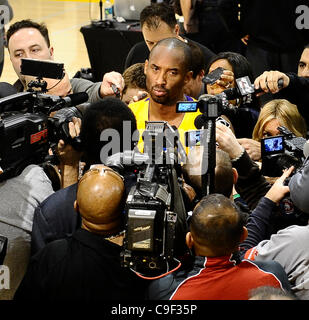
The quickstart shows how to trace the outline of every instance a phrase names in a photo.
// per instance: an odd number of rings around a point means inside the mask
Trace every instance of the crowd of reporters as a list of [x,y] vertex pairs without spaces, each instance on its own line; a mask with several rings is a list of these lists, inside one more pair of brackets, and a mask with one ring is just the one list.
[[[37,151],[41,161],[23,158],[14,174],[3,179],[0,185],[0,234],[8,241],[2,248],[3,264],[9,268],[11,286],[0,290],[0,299],[32,300],[140,300],[147,299],[224,300],[249,299],[257,288],[270,288],[269,295],[277,293],[277,299],[308,299],[309,206],[307,193],[308,177],[308,124],[309,48],[305,38],[297,73],[266,70],[255,78],[249,60],[239,52],[214,52],[180,34],[173,7],[165,3],[149,5],[141,14],[141,26],[145,41],[133,47],[128,56],[123,74],[112,72],[105,74],[101,82],[96,83],[82,78],[69,79],[65,71],[61,79],[38,79],[46,82],[48,90],[43,93],[31,90],[29,84],[34,78],[22,73],[22,59],[53,60],[54,49],[50,44],[46,25],[27,20],[19,21],[11,25],[7,32],[8,49],[18,80],[13,86],[3,87],[1,107],[8,104],[10,109],[2,110],[2,119],[38,112],[43,119],[60,119],[67,137],[57,135],[58,141],[46,140],[44,148]],[[179,130],[181,143],[187,153],[185,164],[131,166],[122,164],[126,152],[143,153],[145,146],[141,136],[151,122],[162,121]],[[142,274],[133,264],[124,266],[130,231],[129,221],[134,210],[149,214],[160,201],[150,192],[153,185],[162,190],[171,196],[163,204],[165,216],[171,219],[168,224],[157,224],[165,228],[161,240],[149,238],[155,244],[143,255],[133,247],[149,248],[147,242],[133,242],[132,253],[137,252],[138,265],[149,258],[147,274]],[[207,107],[215,100],[221,121],[210,121],[215,127],[215,135],[210,138],[215,151],[214,162],[208,169],[211,194],[206,194],[203,173],[204,148],[202,144],[187,146],[182,136],[183,131],[197,130],[195,119],[208,112],[201,108],[190,114],[175,113],[177,102],[184,101]],[[64,109],[50,113],[55,104],[65,105],[64,98],[82,92],[87,92],[86,103],[73,102],[74,113],[65,113],[64,119],[59,116]],[[285,149],[265,156],[264,140],[273,136],[283,136]],[[113,130],[119,138],[118,148],[105,149],[111,141],[102,139],[104,130]],[[20,108],[21,92],[31,92],[30,109]],[[238,80],[244,77],[253,92],[242,95]],[[127,210],[137,193],[142,197],[143,204]],[[124,156],[117,163],[101,160],[116,153]],[[215,80],[208,78],[220,67],[224,69]],[[161,241],[165,243],[161,253],[155,245]],[[35,44],[29,47],[24,39],[32,39]],[[45,103],[43,116],[37,107]],[[173,248],[164,246],[172,238]],[[162,259],[167,266],[166,270],[159,265]],[[260,100],[263,94],[268,94],[267,101]],[[137,131],[139,136],[127,142]],[[47,100],[48,94],[59,98]],[[45,120],[54,126],[56,120]],[[2,173],[7,170],[2,161]],[[167,247],[173,255],[167,257]],[[238,93],[231,98],[229,92]],[[161,231],[155,230],[155,238]],[[271,162],[276,154],[276,162]]]

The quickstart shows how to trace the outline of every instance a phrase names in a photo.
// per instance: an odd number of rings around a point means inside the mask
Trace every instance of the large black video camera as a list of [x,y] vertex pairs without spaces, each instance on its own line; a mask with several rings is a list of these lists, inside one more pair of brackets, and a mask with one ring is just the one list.
[[[74,106],[88,101],[88,95],[84,93],[73,94],[63,98],[42,93],[46,88],[46,82],[42,80],[42,77],[61,79],[63,72],[63,64],[57,64],[52,62],[27,59],[22,59],[21,71],[25,74],[38,75],[38,81],[32,81],[30,91],[19,93],[0,99],[0,135],[1,139],[0,152],[0,167],[2,174],[0,174],[0,180],[4,180],[20,174],[24,167],[32,163],[38,164],[45,163],[49,148],[54,148],[57,144],[59,139],[63,139],[65,143],[69,143],[76,149],[80,149],[80,142],[78,138],[72,139],[69,133],[68,123],[72,120],[72,117],[82,117],[81,112]],[[51,112],[55,112],[52,118],[49,116]],[[32,90],[34,87],[41,89],[37,91]]]
[[303,151],[306,140],[302,137],[298,137],[291,133],[286,127],[282,126],[277,128],[280,131],[281,135],[270,137],[265,138],[261,140],[261,144],[262,166],[261,170],[263,175],[271,177],[278,177],[282,175],[282,170],[294,166],[296,171],[303,163],[305,159],[304,153]]
[[[154,141],[162,138],[163,147],[159,150],[153,150],[149,153],[129,152],[123,152],[115,163],[115,155],[107,159],[106,164],[123,174],[124,168],[137,173],[137,182],[130,190],[127,199],[125,208],[126,216],[126,233],[121,256],[122,266],[130,268],[146,277],[155,277],[165,273],[178,265],[176,258],[178,248],[183,249],[185,244],[184,240],[186,229],[186,212],[178,179],[177,167],[179,164],[173,162],[175,150],[175,146],[170,145],[166,138],[173,129],[165,121],[147,122],[144,137],[151,143],[145,149],[151,150],[154,145]],[[178,233],[178,243],[174,243]],[[167,129],[169,133],[161,135]],[[161,164],[158,159],[162,160]]]

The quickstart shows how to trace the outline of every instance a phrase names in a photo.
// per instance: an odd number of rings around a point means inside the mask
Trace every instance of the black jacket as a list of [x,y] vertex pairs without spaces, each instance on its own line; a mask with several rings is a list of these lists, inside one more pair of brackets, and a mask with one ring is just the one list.
[[40,300],[44,301],[67,300],[73,300],[90,301],[99,300],[103,301],[112,300],[140,300],[144,299],[145,290],[150,281],[142,279],[129,269],[121,267],[120,260],[120,255],[121,247],[105,239],[101,236],[87,231],[83,229],[79,229],[70,237],[52,242],[31,258],[26,274],[15,294],[14,300]]
[[71,234],[81,226],[81,218],[79,213],[74,210],[74,202],[76,199],[77,187],[77,183],[66,188],[60,190],[54,193],[42,202],[35,210],[34,214],[31,238],[31,254],[33,255],[41,249],[48,243],[55,240],[64,238],[73,235]]
[[[286,1],[278,0],[241,0],[237,1],[233,0],[218,0],[221,14],[229,30],[240,38],[248,34],[250,37],[250,44],[268,51],[281,53],[286,52],[292,52],[299,48],[303,48],[306,43],[309,39],[308,36],[309,30],[304,29],[298,30],[296,26],[296,19],[300,15],[296,13],[296,8],[300,5],[305,5],[304,1],[300,0],[290,0]],[[238,13],[240,10],[240,19],[238,19]],[[237,6],[239,2],[240,7]]]
[[286,74],[290,79],[289,86],[283,89],[274,97],[277,98],[285,99],[296,105],[300,114],[304,117],[309,129],[309,78],[299,77],[294,73],[288,73]]

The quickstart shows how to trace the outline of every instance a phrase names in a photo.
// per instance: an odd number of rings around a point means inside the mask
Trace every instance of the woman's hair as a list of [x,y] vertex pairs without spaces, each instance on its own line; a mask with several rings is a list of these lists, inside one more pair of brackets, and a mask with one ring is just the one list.
[[[232,67],[232,70],[234,74],[235,83],[236,85],[236,79],[247,76],[249,77],[251,83],[254,83],[255,77],[254,79],[253,70],[251,65],[249,62],[246,57],[238,53],[232,52],[220,52],[211,59],[210,60],[206,68],[205,73],[206,74],[208,74],[211,65],[218,60],[222,59],[227,60]],[[257,110],[260,110],[260,102],[258,98],[254,95],[252,95],[251,109],[252,108],[253,108]]]
[[250,77],[249,78],[252,83],[254,82],[254,78],[252,68],[247,58],[242,55],[238,53],[232,52],[221,52],[216,55],[210,60],[206,69],[206,75],[207,73],[208,75],[210,66],[216,61],[220,59],[224,59],[228,61],[232,67],[234,75],[235,80],[242,77],[246,76]]
[[305,121],[298,111],[297,106],[292,104],[288,100],[282,99],[275,99],[265,104],[262,108],[259,115],[257,122],[253,131],[253,140],[260,141],[263,137],[263,131],[265,126],[267,122],[274,119],[278,120],[280,125],[285,127],[297,136],[305,138],[307,130]]

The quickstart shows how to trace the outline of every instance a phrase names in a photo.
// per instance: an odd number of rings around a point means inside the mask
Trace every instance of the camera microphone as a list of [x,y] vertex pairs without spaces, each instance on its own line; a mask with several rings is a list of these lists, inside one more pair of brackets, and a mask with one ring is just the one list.
[[201,129],[204,126],[205,122],[203,116],[204,115],[200,115],[196,117],[194,121],[194,124],[197,129]]
[[76,106],[81,104],[87,102],[89,97],[87,93],[85,92],[81,92],[77,93],[74,93],[64,97],[63,98],[59,97],[59,99],[57,96],[57,103],[51,108],[50,112],[55,111],[56,111],[65,107],[67,107]]

